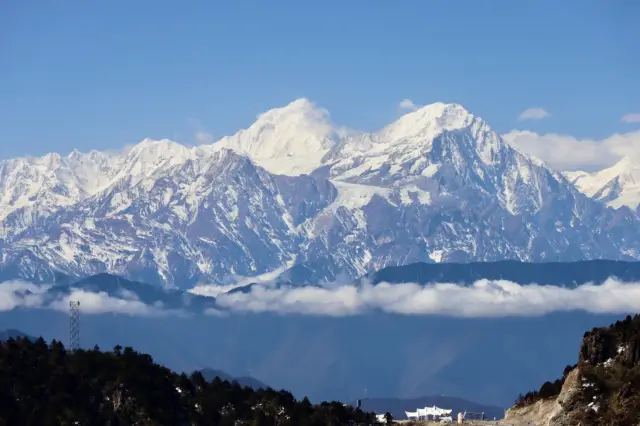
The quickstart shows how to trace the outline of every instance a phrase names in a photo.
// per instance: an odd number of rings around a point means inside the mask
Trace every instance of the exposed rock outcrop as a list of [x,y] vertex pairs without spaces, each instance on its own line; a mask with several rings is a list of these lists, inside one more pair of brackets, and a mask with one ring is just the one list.
[[578,369],[574,369],[567,377],[560,393],[556,398],[544,399],[540,399],[531,404],[520,406],[515,406],[508,410],[505,417],[505,423],[518,425],[545,426],[575,425],[572,418],[565,408],[572,406],[576,399],[576,395],[580,392],[579,379],[579,373]]
[[545,385],[538,392],[531,392],[519,399],[514,407],[508,410],[505,418],[506,422],[515,425],[550,426],[598,426],[636,426],[640,424],[640,314],[633,317],[627,316],[625,320],[619,321],[607,328],[594,329],[584,335],[579,354],[578,365],[566,375],[559,394],[551,397],[544,392]]

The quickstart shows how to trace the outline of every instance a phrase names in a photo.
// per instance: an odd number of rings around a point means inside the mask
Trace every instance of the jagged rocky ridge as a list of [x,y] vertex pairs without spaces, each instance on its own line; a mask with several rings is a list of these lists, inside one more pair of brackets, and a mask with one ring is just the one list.
[[640,315],[630,316],[606,328],[595,328],[585,334],[580,349],[577,366],[567,367],[562,378],[553,383],[547,382],[536,392],[531,392],[519,398],[514,407],[507,411],[506,420],[525,424],[553,426],[581,424],[586,425],[619,426],[638,425],[640,417]]
[[625,260],[640,259],[640,229],[637,215],[628,209],[615,210],[581,193],[559,172],[510,146],[482,120],[455,104],[434,103],[405,116],[375,133],[344,132],[332,124],[327,113],[303,99],[261,115],[251,127],[209,146],[188,148],[171,141],[146,141],[118,154],[94,152],[8,160],[0,163],[0,275],[49,282],[58,274],[81,277],[102,272],[116,273],[135,280],[188,287],[197,282],[220,282],[233,275],[250,276],[298,265],[306,269],[311,281],[353,278],[383,267],[418,262],[459,262],[516,259],[527,261],[566,261],[601,258]]

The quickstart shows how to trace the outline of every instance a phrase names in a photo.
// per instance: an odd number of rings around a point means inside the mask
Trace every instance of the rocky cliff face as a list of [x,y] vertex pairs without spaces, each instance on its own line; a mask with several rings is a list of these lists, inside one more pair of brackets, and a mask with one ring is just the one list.
[[547,426],[571,426],[576,425],[575,420],[566,407],[574,404],[580,391],[579,380],[579,372],[576,368],[567,377],[560,393],[556,398],[540,399],[533,403],[522,406],[516,406],[508,410],[505,417],[505,423],[514,425]]
[[617,322],[610,327],[595,329],[585,333],[579,354],[579,363],[567,376],[558,395],[549,396],[544,394],[544,386],[537,392],[531,392],[520,399],[513,408],[507,411],[506,421],[516,425],[523,424],[541,426],[595,425],[610,426],[627,426],[640,425],[640,314]]

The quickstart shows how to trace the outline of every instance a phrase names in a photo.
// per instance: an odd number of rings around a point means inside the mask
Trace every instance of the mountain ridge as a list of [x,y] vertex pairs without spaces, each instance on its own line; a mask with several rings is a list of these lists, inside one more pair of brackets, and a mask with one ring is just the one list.
[[592,198],[599,200],[614,208],[627,207],[640,213],[640,156],[636,155],[629,155],[624,157],[613,166],[591,173],[581,171],[573,172],[565,172],[565,176],[581,191]]
[[[454,262],[503,260],[550,261],[602,258],[624,260],[640,260],[640,229],[637,216],[632,211],[611,209],[579,192],[560,172],[510,146],[481,119],[457,104],[435,103],[404,115],[379,131],[370,133],[341,132],[330,121],[328,113],[304,98],[261,115],[253,126],[212,145],[188,147],[169,141],[144,141],[115,155],[73,152],[65,158],[48,155],[34,162],[12,160],[0,162],[0,269],[16,269],[24,278],[50,276],[54,271],[78,278],[102,272],[124,274],[128,278],[183,288],[204,282],[220,282],[232,275],[252,276],[295,265],[317,264],[322,273],[314,279],[332,280],[343,274],[354,279],[372,270],[419,261]],[[87,186],[97,169],[102,174],[91,187]]]

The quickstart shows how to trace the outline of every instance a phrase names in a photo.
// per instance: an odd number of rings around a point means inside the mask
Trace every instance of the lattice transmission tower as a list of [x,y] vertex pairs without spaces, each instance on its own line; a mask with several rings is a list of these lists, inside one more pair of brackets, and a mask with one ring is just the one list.
[[76,350],[80,348],[80,301],[69,301],[70,307],[69,313],[70,321],[70,336],[69,347],[71,351]]

